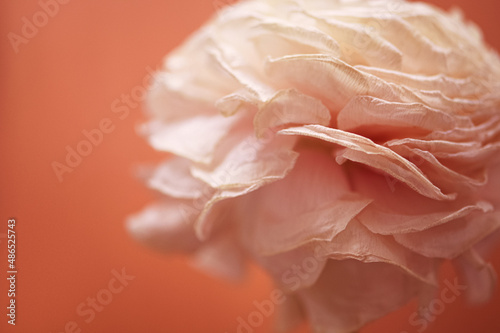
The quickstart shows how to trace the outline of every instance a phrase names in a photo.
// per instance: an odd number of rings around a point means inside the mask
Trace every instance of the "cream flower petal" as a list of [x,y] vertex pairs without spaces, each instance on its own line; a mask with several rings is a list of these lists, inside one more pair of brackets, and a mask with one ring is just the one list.
[[260,108],[254,119],[254,126],[257,137],[263,137],[266,133],[268,129],[275,128],[283,125],[298,124],[316,124],[328,126],[331,118],[329,111],[320,101],[303,94],[296,90],[292,89],[279,91],[272,99]]
[[360,127],[370,127],[370,134],[374,132],[371,127],[380,127],[379,132],[386,131],[388,127],[395,127],[400,131],[404,130],[409,131],[420,130],[420,132],[431,131],[435,130],[444,131],[459,127],[464,128],[473,127],[470,118],[454,116],[440,110],[434,109],[422,104],[416,103],[395,103],[368,96],[360,96],[352,99],[341,111],[338,115],[338,128],[347,131],[352,131]]
[[437,274],[442,263],[450,259],[467,283],[467,295],[472,302],[485,301],[491,294],[496,281],[494,271],[477,253],[492,249],[500,236],[500,57],[485,44],[478,28],[465,20],[458,11],[447,12],[422,3],[399,0],[245,0],[224,8],[165,59],[163,67],[156,73],[146,103],[152,119],[144,129],[152,147],[167,155],[165,162],[151,172],[147,184],[163,197],[161,202],[130,219],[129,229],[136,238],[163,251],[190,252],[197,267],[234,279],[244,274],[245,261],[251,260],[267,271],[286,298],[278,329],[290,329],[305,317],[310,321],[314,332],[350,333],[417,297],[425,308],[439,290]]
[[357,70],[374,75],[385,81],[400,85],[412,90],[425,91],[438,91],[450,98],[462,98],[473,97],[486,94],[489,90],[487,86],[480,77],[476,77],[458,78],[445,75],[441,73],[436,75],[431,76],[419,74],[414,74],[398,71],[387,70],[382,68],[365,66],[354,66]]
[[[383,68],[400,69],[402,65],[403,55],[401,51],[388,41],[380,36],[368,32],[365,26],[339,20],[334,17],[326,17],[318,12],[309,12],[308,14],[317,20],[318,26],[334,38],[345,48],[349,46],[348,50],[343,51],[353,58],[349,60]],[[353,43],[353,40],[360,41]]]
[[316,28],[312,27],[311,28],[298,26],[281,21],[271,22],[264,22],[257,24],[252,32],[252,38],[256,48],[262,57],[270,57],[275,58],[284,56],[290,54],[315,54],[319,53],[340,55],[340,47],[337,41],[327,34]]

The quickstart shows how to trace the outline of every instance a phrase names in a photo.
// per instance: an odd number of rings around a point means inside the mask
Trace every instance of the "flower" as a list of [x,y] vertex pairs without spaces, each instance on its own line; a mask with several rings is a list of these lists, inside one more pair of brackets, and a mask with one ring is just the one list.
[[152,119],[143,129],[152,147],[168,154],[165,162],[152,171],[146,183],[163,194],[161,200],[129,220],[129,230],[138,239],[161,250],[191,253],[199,265],[224,276],[237,277],[242,274],[245,260],[252,260],[264,268],[287,295],[281,316],[283,326],[296,321],[299,312],[309,319],[315,332],[351,332],[418,297],[424,305],[438,289],[437,269],[447,259],[459,268],[468,284],[467,295],[473,303],[487,300],[495,283],[494,269],[481,257],[479,249],[500,226],[500,61],[498,55],[484,44],[478,27],[464,21],[458,11],[448,13],[423,3],[371,0],[247,0],[223,10],[168,57],[148,95],[147,106]]

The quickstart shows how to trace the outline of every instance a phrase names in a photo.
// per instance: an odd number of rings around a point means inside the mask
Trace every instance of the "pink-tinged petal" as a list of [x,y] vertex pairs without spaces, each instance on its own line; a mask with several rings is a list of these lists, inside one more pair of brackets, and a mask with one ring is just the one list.
[[[366,207],[372,201],[354,194],[348,194],[334,200],[326,206],[321,206],[314,210],[293,214],[292,205],[283,207],[287,207],[291,210],[286,212],[281,211],[279,216],[274,215],[270,212],[261,214],[252,227],[253,235],[248,237],[254,237],[254,245],[257,252],[263,255],[268,255],[290,250],[311,242],[332,240],[337,234],[343,231],[351,219]],[[304,203],[295,202],[299,207]],[[279,238],[275,236],[280,234]]]
[[496,143],[487,144],[476,150],[464,151],[453,154],[448,154],[445,156],[440,158],[441,161],[452,169],[460,171],[465,174],[472,174],[479,173],[479,180],[484,172],[484,169],[491,164],[500,160],[500,142],[494,142]]
[[240,235],[243,245],[249,250],[255,261],[267,271],[273,279],[279,288],[288,293],[297,291],[314,285],[321,274],[328,259],[318,254],[317,254],[313,245],[309,244],[302,247],[278,254],[269,256],[261,256],[251,252],[252,247],[245,239],[245,235]]
[[485,301],[491,294],[495,280],[493,269],[475,253],[498,241],[500,197],[500,124],[500,57],[485,46],[478,30],[456,15],[424,4],[396,0],[388,6],[387,1],[288,1],[248,0],[226,7],[168,57],[161,72],[157,74],[146,103],[154,119],[146,128],[152,147],[173,154],[151,174],[147,184],[167,196],[164,202],[131,219],[129,227],[133,236],[165,251],[186,251],[194,254],[197,266],[219,275],[235,278],[242,274],[245,260],[252,259],[268,272],[286,297],[278,329],[289,329],[304,317],[310,317],[314,332],[350,333],[418,296],[422,305],[427,307],[437,289],[437,272],[442,261],[451,258],[469,284],[467,291],[472,302]]
[[499,193],[500,185],[500,161],[491,161],[493,162],[489,169],[488,176],[488,180],[487,184],[483,187],[479,189],[479,195],[489,201],[493,203],[496,209],[500,209],[500,197]]
[[475,245],[474,248],[479,255],[484,258],[490,257],[497,249],[498,251],[498,245],[500,242],[500,228],[493,233],[488,236]]
[[401,213],[397,211],[385,211],[375,204],[364,212],[359,217],[360,221],[374,233],[385,235],[396,235],[416,232],[430,229],[469,215],[474,212],[484,212],[491,211],[491,205],[486,202],[481,201],[476,204],[463,207],[456,210],[439,211],[432,213],[423,213],[412,215],[408,212]]
[[364,263],[354,260],[329,260],[320,278],[311,288],[300,291],[299,296],[304,303],[304,309],[310,319],[313,332],[324,333],[353,333],[368,323],[406,304],[412,298],[418,294],[421,283],[394,266],[382,263]]
[[[477,164],[472,170],[468,167],[464,168],[465,163],[461,163],[460,170],[453,170],[447,165],[456,166],[455,162],[449,162],[445,165],[446,158],[438,159],[438,156],[450,156],[455,151],[482,151],[486,153],[485,148],[476,143],[455,143],[439,141],[426,142],[422,140],[403,140],[393,140],[385,145],[403,157],[416,162],[421,170],[427,175],[430,180],[444,190],[461,192],[470,190],[471,186],[482,186],[487,182],[486,171],[484,167],[477,167]],[[490,155],[494,153],[490,149]]]
[[245,264],[246,258],[238,242],[236,237],[229,232],[220,232],[208,241],[203,243],[195,253],[192,262],[194,266],[205,271],[210,274],[225,278],[234,280],[241,279],[245,273]]
[[466,286],[461,286],[458,291],[465,291],[469,302],[477,304],[487,302],[491,297],[495,289],[497,281],[497,275],[491,264],[487,263],[479,256],[475,250],[471,249],[460,256],[453,261],[454,264],[457,268],[462,279],[466,282]]
[[429,181],[426,177],[414,164],[400,156],[391,150],[375,143],[367,138],[352,133],[317,125],[307,125],[300,127],[295,127],[282,130],[278,133],[286,135],[296,135],[310,137],[336,144],[346,147],[347,149],[340,153],[338,157],[361,163],[380,170],[408,185],[410,188],[423,195],[436,200],[452,200],[456,198],[456,193],[447,194],[443,194],[441,190]]
[[393,265],[397,267],[423,282],[432,285],[437,286],[437,278],[436,274],[439,261],[427,258],[421,255],[406,249],[395,241],[393,237],[375,234],[370,231],[355,219],[348,224],[345,230],[340,233],[330,242],[318,242],[315,249],[317,256],[338,260],[353,259],[366,263],[381,262]]
[[373,203],[364,209],[356,218],[371,231],[378,234],[389,235],[415,232],[425,230],[469,215],[475,212],[487,212],[492,210],[492,205],[484,201],[477,201],[477,198],[470,198],[464,195],[453,201],[437,201],[423,196],[412,190],[399,181],[389,177],[380,175],[364,168],[351,166],[349,173],[353,190],[366,197],[374,199]]
[[155,122],[148,124],[146,130],[148,134],[151,146],[157,150],[169,152],[188,159],[195,162],[207,164],[211,162],[217,146],[224,137],[228,134],[231,129],[240,118],[236,116],[227,118],[221,117],[220,115],[210,116],[205,116],[201,115],[185,119],[181,121],[172,123]]
[[194,225],[195,233],[200,240],[205,240],[209,238],[214,228],[226,221],[232,210],[232,206],[238,204],[232,200],[249,193],[260,187],[257,185],[250,186],[239,189],[219,190],[215,190],[208,196],[199,201],[197,209],[193,211],[193,215],[197,216]]
[[419,232],[393,235],[396,241],[416,253],[432,258],[440,258],[453,259],[480,241],[500,228],[500,213],[490,213],[488,214],[472,214],[466,218],[460,219],[447,223]]
[[[241,226],[243,235],[254,253],[261,255],[270,255],[292,250],[310,242],[324,240],[332,240],[364,208],[372,201],[349,192],[349,184],[342,168],[337,164],[332,156],[325,151],[317,150],[302,150],[293,170],[283,180],[272,183],[246,196],[244,206],[239,207],[243,213]],[[303,191],[307,187],[307,194]]]
[[293,88],[289,90],[283,90],[279,92],[269,101],[263,105],[255,116],[254,121],[254,126],[257,137],[263,137],[268,129],[276,128],[285,125],[319,124],[320,125],[328,126],[331,118],[329,110],[318,100],[303,94]]
[[189,220],[183,212],[181,206],[183,203],[188,204],[189,200],[172,200],[149,206],[141,212],[129,218],[127,222],[127,227],[132,236],[141,242],[158,250],[169,252],[191,252],[200,246],[200,242],[195,235],[192,225],[195,220]]
[[186,159],[177,157],[173,157],[168,160],[156,168],[147,182],[148,186],[162,193],[171,197],[183,199],[196,199],[207,193],[207,185],[192,176],[190,172],[190,162]]
[[431,133],[424,138],[429,141],[434,140],[445,140],[449,142],[462,143],[469,143],[473,142],[485,144],[496,137],[500,132],[500,116],[496,115],[492,115],[490,118],[471,128],[455,128],[445,132],[437,131]]

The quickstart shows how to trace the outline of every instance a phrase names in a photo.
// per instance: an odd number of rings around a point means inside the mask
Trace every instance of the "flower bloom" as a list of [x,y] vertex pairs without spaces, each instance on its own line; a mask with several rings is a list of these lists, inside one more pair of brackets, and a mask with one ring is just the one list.
[[445,12],[426,4],[394,0],[247,0],[225,9],[168,56],[149,93],[147,104],[152,119],[143,129],[154,149],[167,153],[165,162],[152,171],[146,183],[163,194],[161,200],[130,219],[129,228],[135,237],[160,250],[191,253],[200,266],[225,276],[240,277],[246,260],[252,260],[265,269],[287,296],[279,319],[284,329],[296,322],[299,315],[308,318],[315,332],[349,333],[401,306],[416,296],[425,305],[438,289],[437,272],[444,260],[451,260],[468,286],[466,291],[470,302],[487,301],[495,284],[495,272],[479,253],[500,226],[500,61],[498,55],[484,44],[479,28],[464,21],[459,12]]

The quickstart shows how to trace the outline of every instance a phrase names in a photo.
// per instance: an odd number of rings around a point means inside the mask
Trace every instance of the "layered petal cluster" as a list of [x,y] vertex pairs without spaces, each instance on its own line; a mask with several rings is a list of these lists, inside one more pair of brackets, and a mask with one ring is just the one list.
[[153,148],[166,154],[166,161],[151,172],[146,184],[162,194],[161,200],[130,219],[128,226],[135,237],[163,251],[191,253],[200,266],[223,276],[240,277],[246,261],[254,261],[264,268],[288,297],[281,314],[285,324],[296,322],[298,312],[308,318],[315,332],[349,333],[418,297],[425,303],[438,288],[437,272],[443,260],[452,260],[468,283],[467,294],[473,303],[487,300],[496,281],[492,267],[483,260],[478,250],[482,243],[491,240],[500,223],[500,57],[484,43],[477,27],[463,19],[459,11],[444,12],[427,4],[394,0],[250,0],[226,8],[167,57],[151,88],[146,104],[152,118],[143,130]]

